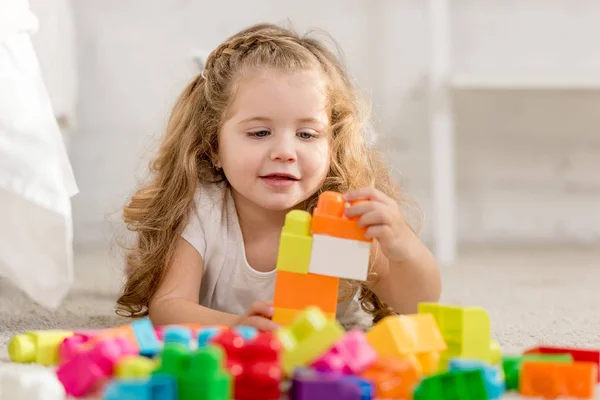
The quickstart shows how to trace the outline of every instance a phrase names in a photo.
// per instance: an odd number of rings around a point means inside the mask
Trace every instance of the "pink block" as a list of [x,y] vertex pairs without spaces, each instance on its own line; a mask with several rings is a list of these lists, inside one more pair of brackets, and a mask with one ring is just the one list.
[[155,326],[154,328],[156,336],[160,341],[164,341],[164,333],[165,327],[163,326]]
[[359,374],[365,370],[376,361],[378,355],[368,342],[363,332],[357,328],[350,331],[332,348],[315,361],[312,365],[315,369],[325,372],[341,372],[345,374]]
[[90,338],[82,335],[76,335],[69,337],[65,338],[59,346],[58,351],[60,362],[64,363],[70,360],[76,356],[79,352],[80,346],[88,341]]
[[136,348],[125,339],[120,337],[98,342],[89,352],[83,353],[78,353],[72,358],[57,369],[57,376],[63,385],[68,395],[79,397],[86,395],[96,384],[104,379],[112,376],[116,363],[123,357],[129,355],[137,354]]

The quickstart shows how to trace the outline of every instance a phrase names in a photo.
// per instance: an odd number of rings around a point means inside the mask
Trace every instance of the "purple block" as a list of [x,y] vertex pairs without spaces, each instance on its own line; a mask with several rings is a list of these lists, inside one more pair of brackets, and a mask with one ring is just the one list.
[[290,390],[290,400],[361,400],[361,391],[358,385],[348,379],[348,377],[341,374],[335,373],[318,372],[306,369],[296,370],[292,380],[292,386]]

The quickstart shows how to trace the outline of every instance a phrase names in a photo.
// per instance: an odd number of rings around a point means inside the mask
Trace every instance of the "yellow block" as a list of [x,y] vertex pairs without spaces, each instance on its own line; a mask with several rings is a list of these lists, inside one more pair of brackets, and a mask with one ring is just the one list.
[[313,362],[328,349],[332,347],[344,334],[344,328],[336,321],[328,320],[324,313],[318,307],[308,307],[296,317],[290,326],[279,329],[276,334],[281,343],[283,350],[283,371],[288,377],[291,376],[296,368],[307,366]]
[[145,378],[151,375],[151,374],[156,368],[157,364],[154,360],[141,356],[127,356],[120,359],[115,368],[115,376],[116,376],[122,379],[130,379]]
[[[302,311],[301,310],[282,308],[275,307],[275,309],[273,317],[273,321],[282,326],[286,326],[290,325],[293,321]],[[324,313],[325,317],[329,320],[333,321],[337,318],[335,313]]]
[[287,213],[284,226],[281,234],[277,260],[276,267],[277,271],[285,271],[303,274],[308,273],[312,246],[311,225],[312,217],[309,212],[302,210],[293,210]]
[[14,336],[10,341],[8,345],[8,351],[11,361],[21,363],[35,363],[47,366],[52,366],[58,364],[59,360],[58,351],[59,346],[65,338],[73,336],[73,332],[54,330],[40,331],[30,331]]
[[498,343],[491,340],[491,328],[490,319],[486,311],[480,307],[444,305],[436,303],[420,303],[418,309],[421,314],[433,314],[448,348],[442,358],[448,359],[454,357],[476,359],[491,363],[498,363],[501,357]]

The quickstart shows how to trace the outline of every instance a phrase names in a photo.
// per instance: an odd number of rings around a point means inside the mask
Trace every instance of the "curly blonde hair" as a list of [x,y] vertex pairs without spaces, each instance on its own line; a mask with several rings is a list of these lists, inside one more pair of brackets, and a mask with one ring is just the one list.
[[[117,303],[117,314],[130,317],[147,316],[149,303],[162,281],[174,252],[177,239],[186,225],[189,212],[193,206],[194,194],[199,184],[226,181],[225,175],[213,165],[214,155],[218,153],[218,138],[219,130],[242,72],[250,68],[273,68],[291,70],[319,68],[328,80],[328,97],[332,134],[330,169],[321,189],[304,202],[303,208],[311,213],[316,205],[319,194],[326,190],[343,193],[356,188],[372,186],[399,200],[399,189],[393,182],[380,154],[368,144],[365,135],[369,120],[369,107],[350,80],[340,60],[323,44],[316,40],[272,24],[258,24],[235,34],[215,49],[207,58],[204,71],[189,83],[174,105],[158,155],[151,165],[151,180],[138,190],[124,208],[123,216],[128,229],[136,234],[135,243],[126,251],[126,281]],[[377,276],[371,272],[366,282],[343,281],[340,301],[354,295],[359,291],[359,300],[363,309],[372,315],[374,323],[394,311],[380,301],[370,288]]]

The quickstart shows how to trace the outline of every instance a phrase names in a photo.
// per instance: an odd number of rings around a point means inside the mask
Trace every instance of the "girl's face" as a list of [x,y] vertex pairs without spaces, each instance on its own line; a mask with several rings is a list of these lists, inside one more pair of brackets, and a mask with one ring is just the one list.
[[219,152],[216,165],[221,167],[236,196],[269,210],[288,210],[308,198],[320,188],[328,172],[330,159],[330,124],[326,107],[326,81],[320,72],[310,71],[284,72],[275,69],[246,74],[239,84],[226,121],[222,125],[219,140]]

